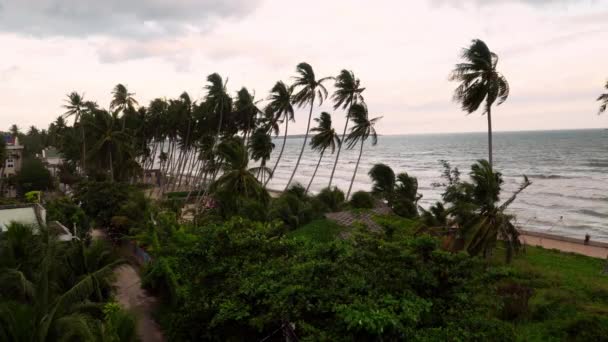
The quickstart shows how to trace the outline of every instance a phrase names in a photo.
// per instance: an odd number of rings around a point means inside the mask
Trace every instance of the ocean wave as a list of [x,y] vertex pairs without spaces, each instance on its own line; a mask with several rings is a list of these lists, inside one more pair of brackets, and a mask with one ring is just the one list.
[[538,174],[530,174],[532,175],[527,175],[528,178],[539,179],[572,179],[575,177],[573,177],[558,175],[550,174],[552,175]]
[[594,210],[588,209],[580,209],[575,211],[578,213],[580,213],[582,214],[600,218],[608,218],[608,213],[601,213]]
[[608,167],[608,161],[594,161],[586,163],[582,164],[585,166],[594,167],[600,167],[605,168],[603,167]]

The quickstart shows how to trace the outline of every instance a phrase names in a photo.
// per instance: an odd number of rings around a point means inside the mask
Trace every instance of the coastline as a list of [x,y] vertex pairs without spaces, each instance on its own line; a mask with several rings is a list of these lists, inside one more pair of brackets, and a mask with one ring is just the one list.
[[579,254],[595,258],[606,259],[608,256],[608,243],[593,241],[589,241],[586,245],[583,239],[578,239],[544,233],[521,230],[520,241],[525,245],[542,247],[546,249],[555,249],[562,252]]

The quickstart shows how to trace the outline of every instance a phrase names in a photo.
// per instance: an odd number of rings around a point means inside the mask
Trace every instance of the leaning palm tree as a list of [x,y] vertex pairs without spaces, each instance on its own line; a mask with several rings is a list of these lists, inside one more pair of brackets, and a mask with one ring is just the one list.
[[278,81],[272,88],[268,99],[270,102],[266,109],[266,113],[273,113],[276,120],[285,122],[285,128],[282,146],[274,166],[273,167],[269,177],[264,184],[265,187],[267,184],[274,175],[277,167],[283,154],[286,142],[288,131],[289,121],[294,121],[294,109],[292,103],[292,98],[293,88],[288,86],[282,81]]
[[310,108],[306,132],[301,150],[289,180],[286,185],[285,190],[288,189],[296,173],[306,146],[309,133],[312,116],[312,113],[315,102],[318,99],[320,106],[328,95],[328,92],[323,83],[328,80],[332,79],[332,77],[328,77],[317,79],[312,67],[307,63],[304,62],[297,65],[296,71],[299,75],[295,77],[293,87],[300,89],[293,95],[293,102],[300,107],[310,103]]
[[124,85],[119,83],[114,88],[112,92],[112,100],[110,104],[110,111],[122,112],[123,115],[122,120],[122,129],[125,129],[127,113],[133,112],[138,103],[133,97],[134,93],[130,93]]
[[267,170],[266,163],[270,158],[273,148],[274,150],[275,145],[272,141],[272,137],[266,130],[264,127],[262,127],[255,130],[248,142],[248,147],[251,157],[255,161],[260,161],[260,173],[256,175],[261,182],[264,182],[265,177],[267,176],[267,172],[261,172]]
[[[601,114],[606,111],[606,110],[608,106],[608,92],[603,94],[601,94],[597,99],[597,101],[600,101],[600,106],[598,114]],[[608,91],[608,82],[607,80],[604,88]]]
[[348,149],[352,149],[360,141],[360,151],[350,185],[346,197],[347,200],[351,192],[352,188],[357,172],[363,151],[364,144],[367,139],[371,137],[372,144],[374,147],[377,143],[377,134],[375,128],[375,124],[383,117],[378,117],[371,119],[369,119],[367,106],[364,103],[360,104],[358,103],[351,106],[349,110],[349,115],[354,124],[350,131],[350,132],[345,141]]
[[470,114],[476,111],[483,104],[483,114],[487,114],[488,128],[488,142],[489,159],[490,168],[493,164],[492,145],[492,132],[491,107],[496,100],[498,100],[497,105],[501,104],[508,98],[509,92],[509,85],[505,77],[496,69],[498,61],[498,56],[488,48],[488,46],[481,40],[475,39],[469,47],[464,49],[461,56],[465,62],[457,64],[449,77],[449,80],[460,82],[460,85],[454,90],[454,101],[459,102],[463,110]]
[[322,112],[319,118],[313,119],[319,124],[310,131],[316,133],[311,139],[310,144],[313,150],[318,151],[320,154],[319,159],[309,183],[306,189],[306,193],[308,192],[313,182],[324,154],[327,148],[331,148],[331,153],[335,153],[336,146],[341,147],[341,142],[335,130],[332,126],[332,120],[330,114],[326,112]]
[[[356,77],[352,71],[342,70],[336,78],[335,86],[336,90],[332,96],[334,103],[334,109],[342,108],[347,110],[346,120],[341,138],[342,143],[346,136],[347,129],[350,118],[348,114],[350,106],[356,103],[363,103],[364,101],[362,94],[365,88],[360,87],[360,80]],[[328,187],[331,188],[334,175],[339,159],[341,151],[341,145],[339,145],[333,168],[331,173]]]
[[262,113],[258,106],[259,101],[255,101],[255,95],[250,93],[247,88],[243,87],[237,92],[237,96],[234,102],[234,109],[236,117],[236,123],[239,129],[243,131],[244,140],[247,143],[251,132],[255,129],[257,116]]
[[63,107],[67,110],[64,114],[64,117],[74,117],[74,126],[80,124],[81,137],[82,141],[82,157],[81,164],[83,173],[86,172],[86,144],[85,131],[84,126],[81,121],[83,113],[86,108],[84,99],[84,95],[81,95],[74,91],[67,95],[66,103]]

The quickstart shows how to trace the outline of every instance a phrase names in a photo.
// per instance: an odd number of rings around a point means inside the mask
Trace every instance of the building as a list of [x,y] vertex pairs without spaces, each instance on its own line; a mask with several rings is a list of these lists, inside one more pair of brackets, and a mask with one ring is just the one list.
[[30,225],[35,227],[46,226],[52,234],[56,236],[61,241],[68,241],[73,239],[74,237],[67,228],[57,221],[47,222],[46,217],[46,209],[36,202],[32,204],[24,204],[6,205],[0,206],[0,233],[4,232],[10,224],[14,222]]
[[41,159],[43,161],[53,177],[57,177],[59,170],[60,165],[63,163],[63,157],[55,147],[49,147],[42,150]]
[[3,166],[0,170],[0,175],[3,179],[3,197],[16,197],[16,190],[14,187],[7,184],[6,179],[16,174],[21,171],[24,147],[19,144],[18,137],[10,135],[4,135],[3,138],[6,144],[7,157]]

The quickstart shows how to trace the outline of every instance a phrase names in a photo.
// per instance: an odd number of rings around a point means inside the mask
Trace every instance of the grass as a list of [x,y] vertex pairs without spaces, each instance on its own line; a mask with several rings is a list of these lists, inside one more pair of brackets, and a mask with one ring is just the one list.
[[295,230],[288,233],[288,236],[292,238],[303,239],[319,243],[326,243],[335,240],[343,229],[345,228],[330,220],[326,219],[317,219]]

